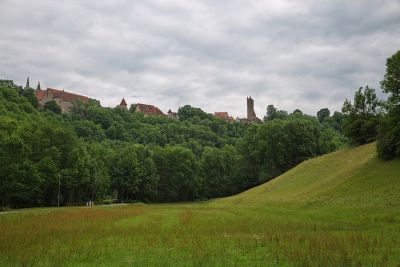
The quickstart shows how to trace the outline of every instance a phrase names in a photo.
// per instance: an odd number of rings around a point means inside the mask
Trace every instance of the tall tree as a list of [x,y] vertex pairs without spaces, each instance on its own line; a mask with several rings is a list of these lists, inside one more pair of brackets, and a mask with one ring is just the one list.
[[322,108],[324,109],[320,109],[317,113],[317,117],[320,123],[321,123],[327,118],[329,118],[330,114],[330,112],[328,108]]
[[280,174],[306,159],[317,155],[319,151],[319,142],[320,130],[319,125],[315,119],[304,117],[294,116],[290,116],[286,119],[282,120],[275,120],[269,121],[263,124],[251,127],[244,137],[244,141],[241,147],[241,150],[249,168],[249,172],[253,177],[254,182],[263,182]]
[[346,99],[343,105],[342,111],[345,116],[343,126],[344,133],[351,141],[355,145],[359,145],[374,141],[376,138],[381,115],[381,101],[378,99],[374,89],[367,86],[365,88],[361,87],[355,92],[354,101],[352,102]]
[[393,55],[389,58],[387,59],[386,66],[386,72],[384,76],[384,78],[381,82],[381,86],[384,92],[389,94],[389,98],[388,99],[391,104],[396,105],[400,105],[400,50]]
[[30,103],[31,103],[33,107],[37,108],[38,106],[38,101],[34,89],[30,88],[25,88],[23,91],[22,95],[27,98]]
[[271,104],[267,106],[266,114],[264,117],[264,121],[270,121],[276,119],[283,119],[287,117],[288,116],[288,112],[283,110],[279,110]]
[[199,179],[196,175],[197,171],[196,160],[195,156],[191,150],[181,146],[167,146],[163,148],[157,148],[154,152],[154,160],[156,164],[158,173],[160,180],[158,187],[159,189],[159,200],[163,202],[174,201],[186,201],[196,199],[198,196],[200,185]]
[[384,78],[381,82],[381,86],[384,92],[389,94],[389,95],[386,107],[388,111],[384,118],[381,126],[379,132],[377,147],[379,157],[383,159],[389,159],[400,156],[400,50],[386,60],[386,71]]

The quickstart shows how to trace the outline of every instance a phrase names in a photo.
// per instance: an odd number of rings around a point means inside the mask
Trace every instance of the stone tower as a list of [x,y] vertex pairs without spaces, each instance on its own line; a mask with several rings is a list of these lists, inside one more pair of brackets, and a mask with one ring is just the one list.
[[28,75],[25,88],[30,88],[29,76]]
[[119,106],[122,110],[127,110],[127,104],[124,98],[123,98]]
[[251,121],[253,121],[257,119],[257,117],[254,110],[254,100],[250,97],[248,97],[247,100],[247,119]]

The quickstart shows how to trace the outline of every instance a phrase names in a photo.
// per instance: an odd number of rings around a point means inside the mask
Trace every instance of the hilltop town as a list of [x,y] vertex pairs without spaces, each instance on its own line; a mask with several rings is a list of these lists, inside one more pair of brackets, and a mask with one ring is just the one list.
[[[53,88],[41,89],[40,81],[38,81],[35,92],[39,108],[43,108],[46,103],[53,100],[60,108],[62,113],[70,113],[75,102],[79,101],[85,104],[89,103],[90,97],[67,91],[60,89]],[[254,110],[254,101],[251,97],[247,97],[247,118],[234,118],[225,111],[214,112],[214,116],[220,119],[230,122],[236,122],[245,124],[262,122],[262,120],[258,118]],[[131,108],[136,112],[144,113],[144,116],[166,116],[175,119],[179,118],[178,112],[174,112],[169,109],[166,114],[160,110],[157,106],[150,104],[136,103],[131,105]],[[124,97],[117,107],[123,110],[128,110],[128,105]],[[26,83],[25,88],[30,88],[30,81],[28,76]],[[0,80],[1,83],[13,83],[13,80]]]

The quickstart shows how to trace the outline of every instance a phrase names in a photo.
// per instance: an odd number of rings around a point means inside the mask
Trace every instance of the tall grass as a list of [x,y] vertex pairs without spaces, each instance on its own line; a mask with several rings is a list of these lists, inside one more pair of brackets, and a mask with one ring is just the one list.
[[[268,185],[263,185],[233,197],[204,203],[180,205],[133,205],[110,207],[43,209],[32,209],[0,215],[0,266],[7,266],[400,266],[400,180],[400,161],[381,162],[371,155],[371,145],[359,149],[345,151],[306,162]],[[355,164],[344,159],[359,158],[362,163]],[[335,170],[335,165],[340,163],[342,170]]]
[[100,264],[120,266],[127,264],[134,266],[162,265],[177,266],[235,266],[247,265],[260,266],[393,266],[400,262],[399,239],[399,221],[387,223],[364,220],[358,222],[350,221],[337,221],[333,218],[321,218],[317,221],[308,221],[303,214],[290,210],[291,215],[286,216],[270,210],[217,208],[197,205],[158,206],[154,205],[111,208],[69,208],[47,211],[31,211],[1,216],[0,221],[1,236],[0,241],[0,265],[35,266],[66,266],[75,265],[92,266]]

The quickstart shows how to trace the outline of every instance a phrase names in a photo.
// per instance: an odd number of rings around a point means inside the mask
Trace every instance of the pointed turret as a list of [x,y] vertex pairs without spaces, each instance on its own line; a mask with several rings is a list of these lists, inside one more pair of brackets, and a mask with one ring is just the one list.
[[122,102],[120,103],[119,107],[124,110],[127,110],[127,104],[124,98],[120,101]]
[[37,88],[37,90],[41,90],[40,81],[38,81]]
[[29,88],[30,86],[29,81],[29,77],[28,75],[25,88]]

